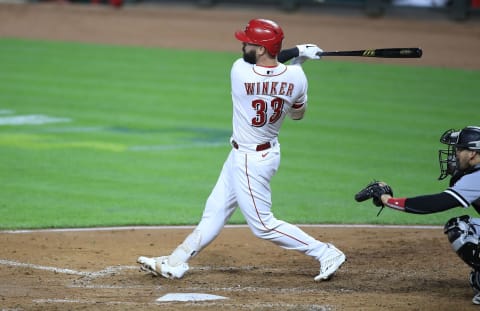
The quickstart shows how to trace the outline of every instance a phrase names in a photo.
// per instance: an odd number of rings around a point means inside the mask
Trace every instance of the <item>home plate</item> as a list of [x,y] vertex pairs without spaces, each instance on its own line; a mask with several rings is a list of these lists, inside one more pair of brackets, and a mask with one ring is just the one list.
[[169,293],[157,299],[156,298],[156,302],[181,302],[194,301],[192,302],[199,301],[205,301],[212,300],[229,299],[226,297],[215,295],[199,293]]

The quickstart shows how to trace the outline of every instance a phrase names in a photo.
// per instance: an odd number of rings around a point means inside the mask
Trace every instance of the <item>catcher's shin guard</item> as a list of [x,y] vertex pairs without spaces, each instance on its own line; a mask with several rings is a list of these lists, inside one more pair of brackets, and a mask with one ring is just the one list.
[[478,294],[480,291],[480,271],[474,270],[473,269],[470,273],[469,278],[469,282],[471,286],[475,293],[476,294]]
[[476,232],[475,229],[471,223],[471,216],[466,215],[458,217],[455,217],[449,220],[444,227],[444,233],[446,233],[453,249],[464,262],[475,270],[480,270],[480,252],[479,237]]

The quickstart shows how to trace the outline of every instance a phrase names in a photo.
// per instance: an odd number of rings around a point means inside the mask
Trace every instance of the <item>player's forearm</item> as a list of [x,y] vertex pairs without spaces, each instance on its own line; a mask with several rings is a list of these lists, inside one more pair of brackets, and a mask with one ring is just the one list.
[[421,214],[428,214],[440,212],[456,207],[461,206],[459,202],[455,198],[443,192],[438,194],[428,195],[419,196],[411,198],[394,198],[387,194],[382,195],[381,199],[385,206],[396,210],[403,211],[408,213]]
[[296,47],[293,48],[281,50],[277,57],[277,58],[280,63],[284,63],[294,58],[299,56],[299,49]]
[[299,120],[303,119],[305,112],[307,108],[307,103],[297,103],[293,105],[288,115],[289,115],[291,119],[295,120]]

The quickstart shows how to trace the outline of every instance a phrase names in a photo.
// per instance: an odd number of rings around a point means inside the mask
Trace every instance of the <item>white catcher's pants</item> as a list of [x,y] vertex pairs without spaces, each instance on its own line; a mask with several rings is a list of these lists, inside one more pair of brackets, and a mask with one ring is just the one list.
[[277,219],[271,211],[271,192],[270,181],[277,171],[280,163],[280,145],[277,144],[271,148],[260,152],[244,152],[234,149],[230,152],[215,186],[208,199],[200,222],[195,230],[200,233],[201,238],[198,251],[204,248],[216,238],[237,207],[239,207],[247,223],[255,236],[272,242],[285,249],[294,250],[304,253],[318,260],[327,248],[326,244],[315,239],[296,226]]

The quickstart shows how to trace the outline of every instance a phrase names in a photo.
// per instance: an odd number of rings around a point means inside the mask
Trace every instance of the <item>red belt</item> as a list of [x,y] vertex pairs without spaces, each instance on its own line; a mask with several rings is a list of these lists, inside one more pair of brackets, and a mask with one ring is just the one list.
[[[265,142],[267,143],[260,144],[256,146],[256,151],[262,151],[271,148],[271,146],[270,142]],[[233,140],[232,141],[232,145],[235,149],[239,149],[239,146],[237,142]]]

